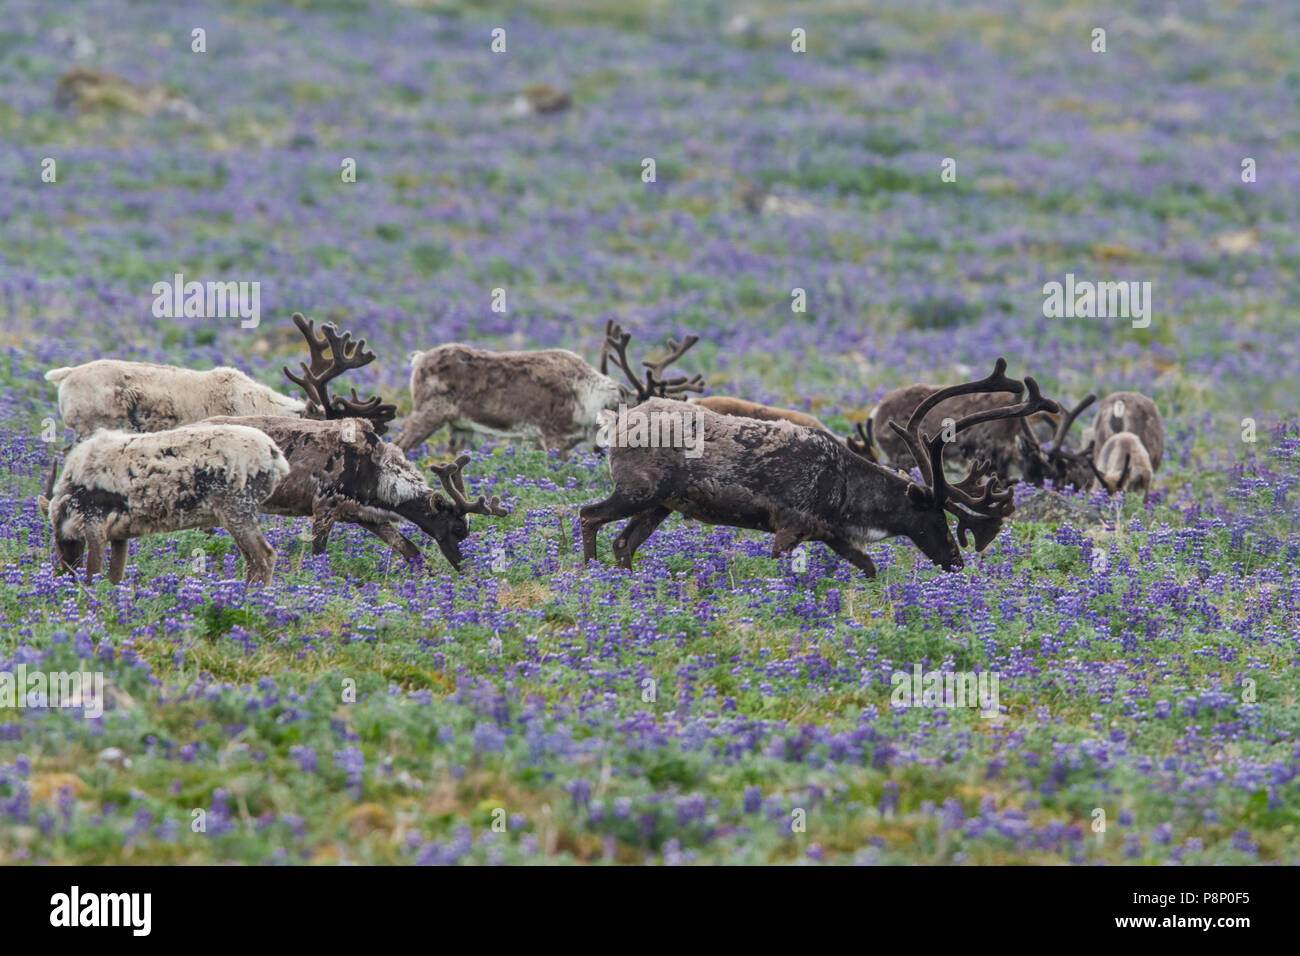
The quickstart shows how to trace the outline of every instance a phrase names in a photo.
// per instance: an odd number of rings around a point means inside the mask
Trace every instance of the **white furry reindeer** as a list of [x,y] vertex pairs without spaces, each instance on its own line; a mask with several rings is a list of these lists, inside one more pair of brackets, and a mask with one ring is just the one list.
[[[227,366],[201,371],[172,366],[102,358],[79,366],[51,369],[44,378],[58,386],[58,406],[64,422],[81,440],[100,428],[139,432],[156,432],[218,416],[266,416],[312,418],[360,417],[370,419],[380,434],[395,412],[393,406],[381,405],[377,398],[364,403],[336,396],[327,408],[282,394]],[[354,342],[350,332],[340,333],[332,323],[324,325],[319,338],[313,324],[298,312],[291,319],[307,339],[313,360],[310,370],[304,364],[304,381],[285,371],[305,389],[331,379],[348,370],[362,367],[373,361],[376,355],[365,348],[365,339]],[[323,357],[327,347],[332,358]]]
[[[363,367],[376,359],[374,353],[366,349],[364,339],[354,341],[350,332],[340,333],[332,323],[323,326],[318,336],[314,323],[298,312],[291,319],[307,340],[311,358],[310,368],[303,362],[301,378],[284,369],[286,375],[304,389],[312,401],[286,396],[228,366],[202,371],[173,366],[102,358],[79,366],[52,369],[44,377],[58,386],[58,406],[63,421],[81,441],[100,428],[136,432],[157,432],[220,416],[262,416],[317,419],[366,418],[380,435],[395,413],[395,406],[381,404],[377,397],[361,403],[353,390],[351,398],[318,399],[327,383],[347,370]],[[51,468],[45,495],[51,494],[58,464]]]
[[275,561],[274,551],[258,527],[259,505],[271,495],[291,468],[272,438],[251,427],[202,424],[145,434],[100,430],[70,450],[52,498],[38,497],[38,504],[49,517],[54,531],[56,572],[77,569],[84,556],[88,584],[101,569],[105,544],[111,545],[110,582],[119,584],[125,574],[129,539],[157,533],[224,525],[235,540],[247,562],[246,581],[269,584]]

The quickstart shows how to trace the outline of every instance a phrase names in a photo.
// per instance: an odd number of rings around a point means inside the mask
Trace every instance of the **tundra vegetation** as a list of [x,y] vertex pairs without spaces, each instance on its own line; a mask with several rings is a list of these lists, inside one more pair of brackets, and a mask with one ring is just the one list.
[[[716,4],[484,2],[455,15],[428,4],[236,4],[207,55],[190,52],[191,13],[182,6],[90,0],[66,12],[41,0],[7,0],[0,36],[0,481],[0,671],[103,672],[105,713],[0,706],[0,862],[457,862],[1293,863],[1300,858],[1300,584],[1297,271],[1300,135],[1292,78],[1300,9],[1290,4],[1220,5],[1209,19],[1178,6],[1111,19],[1105,54],[1088,48],[1094,7],[1079,0],[956,4],[939,17],[907,0],[854,5],[813,0],[730,33]],[[706,375],[711,393],[807,413],[842,437],[894,388],[978,379],[1000,355],[1069,411],[1087,394],[1139,393],[1155,400],[1167,432],[1150,496],[1084,491],[1061,498],[1095,520],[1005,521],[988,546],[948,573],[902,536],[869,543],[875,579],[814,540],[772,558],[773,534],[667,517],[624,570],[612,552],[621,524],[596,535],[596,561],[583,562],[579,507],[612,496],[611,457],[479,436],[464,484],[512,512],[473,523],[459,574],[438,558],[419,571],[367,528],[340,520],[314,555],[309,517],[258,516],[278,563],[269,585],[246,587],[238,546],[225,530],[190,529],[133,540],[122,584],[53,572],[49,521],[35,504],[50,463],[69,441],[44,372],[105,357],[205,370],[228,365],[295,401],[280,368],[296,369],[303,340],[282,318],[296,311],[365,334],[377,361],[348,372],[348,384],[398,406],[389,436],[412,414],[408,354],[454,342],[495,352],[564,349],[598,363],[606,319],[618,321],[648,359],[689,330],[701,336],[683,364]],[[260,281],[264,321],[154,317],[151,288],[180,272],[193,281]],[[1152,282],[1148,321],[1043,315],[1043,284],[1069,275],[1095,282]],[[1000,712],[892,705],[895,673],[996,674]],[[55,99],[58,77],[75,65],[130,78],[129,95],[161,88],[202,115],[142,107],[103,81]],[[435,490],[430,462],[449,460],[445,430],[407,454]],[[565,108],[511,106],[538,83],[568,94]],[[1076,420],[1064,444],[1081,450],[1096,404]],[[791,15],[807,33],[807,53],[791,51]],[[1015,485],[1017,514],[1043,491]],[[508,52],[491,54],[486,37],[504,27]]]

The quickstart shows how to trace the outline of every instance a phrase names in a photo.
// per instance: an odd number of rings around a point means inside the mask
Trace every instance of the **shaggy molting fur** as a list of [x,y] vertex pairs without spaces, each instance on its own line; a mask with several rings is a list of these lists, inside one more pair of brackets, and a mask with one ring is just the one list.
[[229,531],[247,560],[246,581],[268,583],[275,563],[274,552],[257,525],[258,507],[290,472],[289,464],[273,440],[258,430],[232,426],[193,425],[147,434],[100,430],[71,450],[51,499],[38,499],[54,527],[56,570],[74,570],[85,557],[87,582],[100,570],[105,544],[111,545],[110,579],[115,585],[123,579],[130,538],[191,528],[222,526]]

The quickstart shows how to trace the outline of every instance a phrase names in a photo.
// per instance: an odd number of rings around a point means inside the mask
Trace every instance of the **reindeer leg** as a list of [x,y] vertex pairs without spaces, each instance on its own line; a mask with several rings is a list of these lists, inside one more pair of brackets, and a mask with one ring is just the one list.
[[636,550],[672,512],[670,508],[659,506],[636,516],[626,525],[615,541],[613,547],[618,566],[631,570]]
[[874,578],[877,573],[876,567],[869,556],[865,552],[861,551],[845,542],[832,540],[826,542],[837,554],[857,567],[863,570],[868,578]]
[[464,429],[453,426],[449,429],[448,447],[451,455],[458,455],[461,450],[468,448],[473,448],[474,431],[468,429]]
[[596,534],[603,525],[624,518],[631,518],[659,505],[654,499],[631,499],[616,489],[613,494],[604,501],[582,507],[579,512],[584,545],[584,563],[596,559]]
[[418,446],[450,420],[453,412],[435,400],[415,408],[403,423],[401,434],[394,443],[407,454]]
[[313,556],[318,556],[326,551],[329,535],[334,524],[343,516],[346,509],[339,498],[334,495],[318,495],[312,501],[312,523],[311,527]]
[[787,525],[777,525],[771,553],[771,558],[777,558],[782,554],[794,550],[806,536]]
[[257,504],[252,502],[237,502],[215,510],[220,523],[232,536],[246,561],[245,582],[251,584],[270,584],[276,560],[275,551],[263,534],[257,520]]
[[118,539],[110,542],[110,553],[109,576],[110,582],[115,585],[121,582],[125,573],[129,551],[129,542],[125,539]]
[[394,524],[387,522],[356,521],[356,523],[363,529],[381,539],[410,562],[418,562],[422,559],[423,554],[419,547],[400,533]]
[[90,584],[95,576],[101,572],[103,564],[104,550],[106,546],[106,542],[102,526],[97,524],[86,524],[83,529],[83,535],[85,542],[86,582]]

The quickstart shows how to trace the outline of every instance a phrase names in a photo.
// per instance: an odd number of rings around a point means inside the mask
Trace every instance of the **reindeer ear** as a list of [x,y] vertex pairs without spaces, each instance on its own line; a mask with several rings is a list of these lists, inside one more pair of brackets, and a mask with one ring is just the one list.
[[48,516],[50,507],[50,500],[44,495],[39,495],[36,500],[38,508],[43,515]]
[[919,485],[913,483],[908,485],[907,494],[911,502],[919,507],[923,507],[932,504],[932,497],[928,490]]

